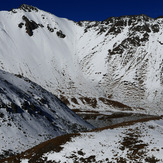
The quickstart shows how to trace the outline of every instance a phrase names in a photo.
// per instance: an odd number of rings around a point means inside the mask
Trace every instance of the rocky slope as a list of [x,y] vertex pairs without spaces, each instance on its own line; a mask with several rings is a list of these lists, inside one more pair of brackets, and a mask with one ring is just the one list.
[[163,74],[162,62],[163,58],[162,52],[163,48],[163,36],[162,32],[163,26],[163,18],[153,19],[145,15],[134,16],[112,17],[100,22],[95,22],[83,21],[77,23],[66,19],[60,18],[31,6],[23,5],[18,9],[14,9],[8,12],[4,11],[0,11],[0,68],[6,71],[25,76],[59,97],[63,101],[72,109],[89,110],[122,110],[143,112],[151,114],[162,114]]
[[84,121],[78,116],[73,112],[56,97],[55,96],[36,84],[32,82],[28,79],[21,76],[14,75],[0,70],[0,141],[1,139],[0,148],[0,159],[4,157],[12,154],[21,152],[34,146],[42,142],[63,134],[72,133],[90,129],[92,129],[92,126]]

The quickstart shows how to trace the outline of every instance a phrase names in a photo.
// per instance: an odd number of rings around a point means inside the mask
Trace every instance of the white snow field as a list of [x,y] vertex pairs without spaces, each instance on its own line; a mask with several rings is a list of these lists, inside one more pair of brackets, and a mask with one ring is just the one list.
[[49,152],[42,157],[47,157],[47,160],[52,160],[64,162],[72,162],[77,161],[82,162],[82,160],[92,160],[89,162],[115,162],[122,161],[127,162],[131,161],[140,162],[147,162],[150,160],[158,160],[158,162],[163,162],[163,135],[162,137],[163,131],[163,126],[161,125],[163,122],[161,119],[161,121],[142,123],[137,124],[130,126],[125,127],[106,130],[98,132],[84,133],[79,137],[74,138],[69,142],[63,146],[63,150],[59,153],[53,152]]
[[109,18],[103,21],[82,21],[77,23],[67,19],[58,17],[34,7],[23,4],[20,8],[9,11],[0,11],[0,68],[11,73],[23,75],[59,97],[63,101],[72,109],[105,111],[112,110],[126,110],[128,109],[112,105],[108,99],[122,103],[131,107],[129,111],[136,111],[151,114],[162,114],[163,74],[162,62],[163,58],[162,52],[163,50],[163,35],[162,31],[163,27],[163,18],[153,19],[145,15],[117,17]]

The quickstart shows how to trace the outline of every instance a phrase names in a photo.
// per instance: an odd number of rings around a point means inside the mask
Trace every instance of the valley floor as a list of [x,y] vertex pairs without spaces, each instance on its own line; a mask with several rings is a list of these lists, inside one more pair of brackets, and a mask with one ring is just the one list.
[[112,125],[97,129],[91,131],[78,134],[70,134],[61,136],[39,145],[25,152],[18,156],[8,159],[8,163],[9,162],[14,160],[22,163],[37,161],[41,162],[74,163],[74,162],[79,163],[96,163],[94,162],[103,163],[112,163],[117,162],[122,163],[135,162],[149,162],[153,163],[158,162],[163,162],[163,155],[162,157],[163,149],[163,121],[162,117],[154,117],[148,117],[137,120],[130,121]]
[[62,146],[64,148],[59,153],[51,151],[43,155],[41,159],[52,160],[59,162],[99,162],[131,162],[129,161],[136,162],[163,162],[163,155],[162,157],[163,149],[163,120],[154,121],[139,123],[129,126],[122,126],[117,128],[109,129],[98,131],[87,133],[82,133],[81,135],[74,138],[69,142]]

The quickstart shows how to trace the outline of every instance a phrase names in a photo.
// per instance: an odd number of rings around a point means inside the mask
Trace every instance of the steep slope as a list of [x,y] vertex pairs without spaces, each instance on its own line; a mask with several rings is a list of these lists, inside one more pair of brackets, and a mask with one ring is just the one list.
[[[82,94],[86,96],[88,92],[91,95],[94,89],[86,80],[83,76],[79,66],[78,60],[78,56],[75,56],[75,46],[76,42],[75,37],[75,28],[76,24],[73,22],[65,19],[61,19],[55,16],[27,5],[22,5],[19,9],[8,12],[1,12],[0,16],[1,40],[1,54],[0,58],[1,62],[1,69],[14,73],[22,75],[29,78],[53,93],[57,94],[57,95],[63,99],[63,94],[70,95],[70,96],[82,93]],[[75,92],[71,91],[74,87]],[[62,94],[62,97],[59,95]]]
[[92,126],[85,122],[73,112],[66,106],[55,96],[36,84],[27,79],[20,76],[16,76],[12,74],[0,70],[0,141],[1,139],[0,148],[0,159],[4,155],[11,155],[11,153],[18,153],[30,148],[44,141],[54,137],[68,133],[78,132],[82,130],[92,129]]
[[163,18],[153,19],[143,15],[135,16],[113,17],[100,22],[94,22],[85,21],[76,23],[66,19],[60,18],[31,6],[23,5],[18,9],[14,9],[9,12],[4,11],[0,13],[0,68],[6,71],[25,76],[59,97],[63,101],[72,109],[93,110],[118,110],[137,111],[152,114],[162,114],[162,87],[162,64],[163,36],[162,32],[163,24]]
[[[78,52],[82,57],[80,63],[82,66],[86,76],[90,75],[89,76],[93,83],[97,83],[96,88],[103,92],[104,97],[108,97],[109,98],[123,103],[133,107],[146,108],[148,113],[157,112],[162,112],[162,65],[162,60],[163,56],[162,54],[163,46],[162,48],[163,37],[162,33],[163,25],[163,19],[161,18],[156,19],[156,20],[144,15],[136,16],[113,17],[101,22],[79,22],[79,26],[86,27],[84,32],[84,37],[79,38],[78,45]],[[84,39],[90,37],[88,45]],[[79,50],[82,48],[84,49],[83,51]],[[82,47],[79,46],[83,43]]]
[[[76,28],[80,27],[73,22],[65,19],[62,19],[33,7],[25,5],[23,5],[18,9],[7,12],[5,11],[0,13],[0,17],[1,23],[0,22],[1,48],[0,46],[1,53],[0,58],[1,62],[0,67],[6,71],[11,72],[16,74],[20,74],[34,81],[48,90],[55,94],[65,102],[70,103],[67,100],[67,97],[70,102],[72,98],[77,96],[81,97],[91,96],[92,98],[93,94],[99,94],[88,80],[84,77],[79,65],[78,56],[75,55],[76,37]],[[77,99],[72,99],[74,102]],[[83,102],[78,102],[81,104]]]

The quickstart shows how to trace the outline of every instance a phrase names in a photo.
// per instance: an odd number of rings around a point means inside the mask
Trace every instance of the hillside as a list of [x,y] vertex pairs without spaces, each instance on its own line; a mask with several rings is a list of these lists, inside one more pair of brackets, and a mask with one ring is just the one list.
[[45,141],[58,136],[69,133],[73,133],[88,130],[94,127],[87,123],[78,116],[73,112],[55,96],[36,84],[32,82],[28,79],[21,76],[14,75],[0,70],[0,141],[1,139],[0,148],[0,159],[7,156],[12,154],[19,153]]
[[16,163],[37,162],[43,163],[44,162],[49,162],[60,163],[67,162],[71,163],[76,162],[84,162],[88,163],[99,162],[105,163],[112,162],[128,163],[126,162],[147,162],[152,163],[156,162],[160,163],[163,161],[162,152],[163,148],[162,133],[162,125],[163,125],[161,117],[154,117],[156,118],[142,119],[139,121],[131,121],[127,123],[122,123],[111,126],[104,128],[78,134],[70,134],[62,136],[56,138],[43,143],[14,157],[1,161],[8,161],[8,163],[12,162]]
[[[24,76],[35,82],[58,97],[72,109],[106,111],[129,111],[140,112],[150,114],[162,114],[162,95],[163,91],[162,80],[162,63],[163,57],[162,53],[163,47],[163,36],[162,32],[163,24],[163,18],[154,19],[144,15],[133,16],[113,17],[107,19],[103,21],[87,21],[75,22],[63,18],[59,18],[51,14],[38,9],[38,8],[26,5],[22,5],[20,8],[9,11],[1,11],[0,14],[0,68],[8,72]],[[117,103],[124,104],[122,108]]]

